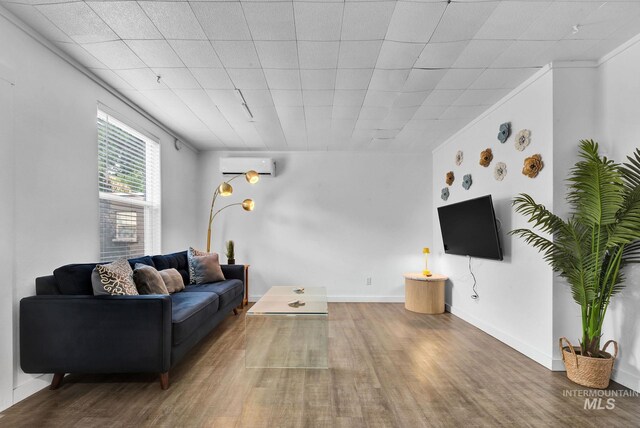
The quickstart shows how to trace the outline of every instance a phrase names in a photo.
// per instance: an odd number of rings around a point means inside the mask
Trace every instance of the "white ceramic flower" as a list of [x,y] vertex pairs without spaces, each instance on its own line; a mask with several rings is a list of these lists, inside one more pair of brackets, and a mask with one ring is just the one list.
[[460,151],[457,151],[455,158],[455,163],[458,167],[459,166],[462,164],[463,160],[463,152],[459,150]]
[[503,162],[498,162],[495,167],[494,170],[494,178],[498,181],[502,181],[506,175],[507,173],[507,165]]
[[530,143],[530,139],[531,131],[527,129],[521,129],[516,136],[515,141],[515,148],[519,151],[523,151]]

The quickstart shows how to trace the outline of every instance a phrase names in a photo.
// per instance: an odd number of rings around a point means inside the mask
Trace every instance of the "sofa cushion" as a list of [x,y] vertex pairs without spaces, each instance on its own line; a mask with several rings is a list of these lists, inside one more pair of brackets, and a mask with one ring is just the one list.
[[173,345],[177,345],[185,340],[218,311],[219,303],[218,295],[214,293],[186,293],[182,292],[171,295],[172,305],[172,341]]
[[157,255],[152,257],[153,262],[157,270],[160,271],[167,269],[173,268],[177,270],[180,274],[183,279],[183,282],[185,285],[189,283],[189,275],[187,259],[187,251],[178,252],[166,255]]
[[236,297],[243,294],[244,290],[242,281],[235,279],[206,284],[189,285],[188,284],[182,294],[196,292],[215,292],[220,298],[220,307],[225,307]]
[[72,264],[63,266],[55,269],[53,273],[57,283],[60,293],[64,295],[93,295],[92,281],[91,280],[92,273],[97,263],[88,263],[86,264]]
[[135,265],[137,264],[141,264],[153,267],[155,268],[155,265],[151,256],[141,256],[143,257],[131,258],[133,259],[128,259],[128,261],[132,269],[135,269]]

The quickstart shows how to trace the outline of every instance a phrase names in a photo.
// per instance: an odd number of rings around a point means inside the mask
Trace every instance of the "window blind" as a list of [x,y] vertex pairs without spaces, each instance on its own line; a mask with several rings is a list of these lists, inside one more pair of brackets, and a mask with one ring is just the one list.
[[161,216],[160,191],[160,148],[158,143],[98,109],[97,119],[98,141],[98,175],[100,226],[100,256],[102,261],[110,261],[123,257],[129,258],[160,253]]

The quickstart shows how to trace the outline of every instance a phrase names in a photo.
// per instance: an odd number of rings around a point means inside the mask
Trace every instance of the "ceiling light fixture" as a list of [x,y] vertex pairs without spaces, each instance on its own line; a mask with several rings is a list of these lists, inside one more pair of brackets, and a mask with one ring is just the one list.
[[252,121],[254,117],[246,102],[246,101],[240,89],[236,88],[235,87],[235,92],[238,99],[241,103],[244,109],[243,109],[249,120],[250,121]]

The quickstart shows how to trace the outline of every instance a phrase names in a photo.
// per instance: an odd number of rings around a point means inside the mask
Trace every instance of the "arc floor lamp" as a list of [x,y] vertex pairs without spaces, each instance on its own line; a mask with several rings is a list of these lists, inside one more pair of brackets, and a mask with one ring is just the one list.
[[245,199],[241,202],[227,205],[214,212],[214,206],[218,196],[227,197],[233,194],[233,188],[229,183],[237,177],[244,176],[248,183],[253,184],[257,183],[260,178],[258,172],[251,170],[243,174],[239,174],[230,178],[229,180],[224,181],[218,186],[214,192],[212,199],[207,234],[207,252],[210,252],[212,228],[212,224],[214,219],[221,211],[230,207],[240,205],[246,211],[253,211],[255,204],[252,199]]

